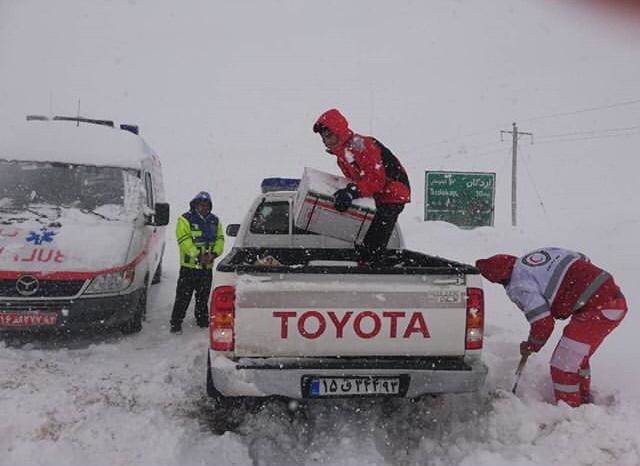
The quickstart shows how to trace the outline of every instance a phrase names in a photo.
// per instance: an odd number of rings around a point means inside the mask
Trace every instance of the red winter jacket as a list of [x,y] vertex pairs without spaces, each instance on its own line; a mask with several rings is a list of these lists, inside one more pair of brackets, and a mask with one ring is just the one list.
[[404,204],[411,201],[409,180],[405,170],[396,157],[383,145],[373,137],[356,134],[349,129],[347,119],[336,109],[331,109],[320,116],[314,126],[314,131],[320,126],[324,126],[338,137],[339,142],[327,150],[337,157],[337,164],[345,176],[358,186],[361,196],[374,198],[377,204]]

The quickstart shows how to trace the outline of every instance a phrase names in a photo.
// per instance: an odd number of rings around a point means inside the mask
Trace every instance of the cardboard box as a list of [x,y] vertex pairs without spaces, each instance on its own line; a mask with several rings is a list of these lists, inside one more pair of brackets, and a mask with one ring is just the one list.
[[335,210],[333,193],[337,190],[345,187],[350,181],[346,178],[306,167],[304,170],[301,181],[296,194],[294,209],[294,222],[296,227],[309,231],[354,243],[361,243],[370,226],[376,210],[374,200],[370,198],[362,198],[354,200],[352,206],[344,212],[339,212]]

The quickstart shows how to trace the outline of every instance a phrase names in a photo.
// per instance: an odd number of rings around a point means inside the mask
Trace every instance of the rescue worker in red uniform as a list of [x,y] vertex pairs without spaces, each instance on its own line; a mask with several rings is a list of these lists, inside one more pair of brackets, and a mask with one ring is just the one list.
[[358,250],[361,261],[368,263],[374,263],[379,253],[385,250],[399,215],[411,198],[409,179],[404,168],[391,151],[373,137],[356,134],[351,130],[345,117],[336,109],[330,109],[321,115],[314,124],[313,131],[320,134],[328,152],[336,156],[336,161],[344,176],[351,181],[346,187],[334,193],[334,204],[337,211],[344,212],[351,206],[353,200],[362,197],[373,197],[376,205],[376,213],[361,246]]
[[627,305],[624,296],[610,274],[591,263],[589,259],[581,253],[554,247],[548,247],[536,250],[518,258],[511,255],[501,254],[476,261],[476,266],[484,277],[490,281],[504,286],[508,296],[524,314],[531,326],[528,339],[520,344],[520,351],[523,356],[540,350],[552,334],[555,319],[570,319],[553,353],[550,363],[555,399],[574,407],[591,402],[590,385],[590,358],[608,334],[615,329],[626,315]]

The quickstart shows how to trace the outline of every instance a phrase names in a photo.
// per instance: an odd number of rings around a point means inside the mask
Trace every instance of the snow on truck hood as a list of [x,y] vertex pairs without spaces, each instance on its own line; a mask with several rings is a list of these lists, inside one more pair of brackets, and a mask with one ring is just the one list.
[[52,222],[44,222],[36,217],[27,220],[16,215],[21,220],[8,223],[7,214],[3,212],[0,224],[0,272],[8,273],[17,272],[49,273],[60,272],[96,272],[123,266],[136,251],[128,252],[134,230],[131,222],[99,219],[92,214],[83,214],[76,210],[75,215],[66,215]]
[[154,156],[154,153],[142,138],[128,131],[101,125],[63,121],[26,121],[14,126],[2,128],[0,135],[0,159],[66,163],[139,169],[141,160],[146,157]]

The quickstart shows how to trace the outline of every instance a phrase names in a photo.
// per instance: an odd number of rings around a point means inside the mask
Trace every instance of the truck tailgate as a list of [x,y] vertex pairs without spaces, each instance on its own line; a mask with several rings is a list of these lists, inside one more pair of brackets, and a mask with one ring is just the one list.
[[461,275],[307,274],[274,274],[242,275],[236,284],[235,333],[235,354],[242,357],[301,356],[345,356],[461,356],[465,351],[466,313],[466,286]]

